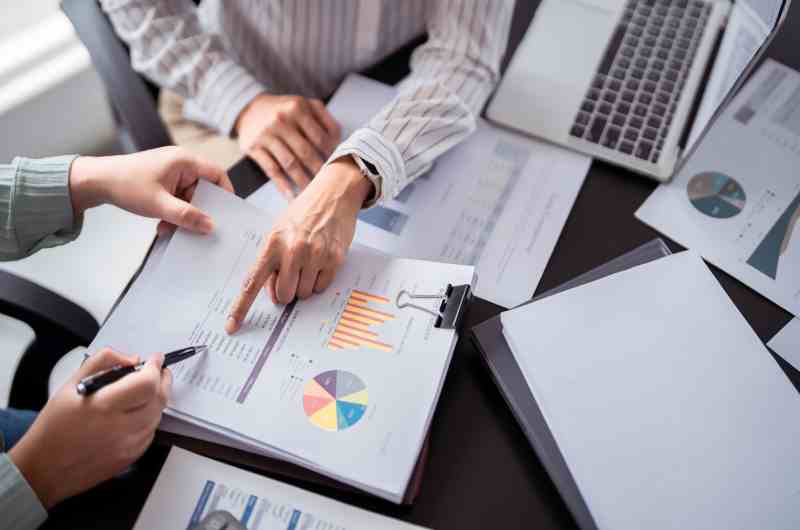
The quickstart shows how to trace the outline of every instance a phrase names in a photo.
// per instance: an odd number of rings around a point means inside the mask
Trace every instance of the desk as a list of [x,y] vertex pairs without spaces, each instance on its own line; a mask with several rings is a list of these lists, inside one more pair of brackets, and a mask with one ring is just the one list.
[[[299,485],[361,507],[436,529],[534,528],[549,529],[575,528],[573,520],[484,367],[477,351],[467,338],[460,339],[432,426],[430,457],[419,499],[413,507],[400,507],[368,497]],[[655,187],[653,183],[607,164],[595,162],[537,291],[542,292],[609,260],[658,235],[635,219],[634,212]],[[56,508],[44,528],[131,528],[166,456],[166,448],[155,447],[144,457],[134,473],[101,486]],[[789,320],[789,314],[723,273],[715,270],[717,278],[760,337],[766,341]],[[800,6],[794,6],[784,28],[772,46],[768,55],[795,68],[800,68],[800,31]],[[519,42],[538,2],[518,0],[510,49]],[[465,329],[497,314],[500,308],[482,300],[475,300],[466,317]],[[402,75],[402,70],[389,67],[380,78],[395,81]],[[794,384],[800,389],[800,374],[779,360]],[[671,243],[673,251],[681,248]]]

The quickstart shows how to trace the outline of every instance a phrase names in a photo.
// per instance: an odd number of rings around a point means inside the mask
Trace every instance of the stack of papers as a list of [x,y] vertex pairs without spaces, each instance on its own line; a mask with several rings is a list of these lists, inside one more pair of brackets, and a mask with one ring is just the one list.
[[[592,162],[589,157],[546,143],[523,137],[479,120],[477,130],[468,139],[438,159],[431,170],[408,186],[394,199],[362,212],[356,228],[355,242],[390,255],[475,266],[478,278],[474,294],[502,306],[512,307],[529,300],[535,291]],[[394,98],[395,91],[392,87],[352,74],[343,83],[327,107],[341,124],[345,138]],[[273,184],[267,184],[250,196],[248,201],[267,211],[279,213],[287,207],[286,201]]]
[[421,528],[363,510],[251,473],[223,464],[178,448],[173,448],[138,519],[135,530],[166,530],[193,529],[220,512],[226,512],[249,530],[319,529],[342,530],[412,530]]
[[[503,332],[545,421],[538,435],[554,439],[586,510],[570,506],[583,528],[626,529],[720,528],[745,530],[754,528],[791,529],[800,526],[800,483],[796,475],[800,465],[800,423],[785,419],[800,417],[800,397],[697,254],[685,252],[647,263],[502,314]],[[589,520],[578,515],[591,514]]]
[[[168,240],[160,241],[142,274],[89,348],[91,354],[105,347],[145,357],[154,352],[164,352],[194,344],[208,344],[209,352],[173,366],[174,385],[167,413],[174,428],[176,422],[194,434],[294,463],[398,503],[402,500],[425,439],[457,338],[455,331],[434,327],[435,316],[411,307],[398,307],[399,294],[442,294],[448,285],[473,284],[473,267],[390,258],[362,248],[354,248],[328,291],[304,301],[276,307],[264,291],[253,305],[241,331],[229,337],[223,329],[228,312],[273,222],[270,216],[219,188],[201,181],[192,202],[215,218],[215,231],[206,237],[179,230]],[[441,300],[419,302],[436,314]]]
[[781,0],[738,0],[732,6],[728,16],[722,38],[701,102],[694,120],[687,148],[691,149],[713,117],[714,113],[722,104],[739,82],[741,76],[749,67],[753,58],[767,41],[781,11]]

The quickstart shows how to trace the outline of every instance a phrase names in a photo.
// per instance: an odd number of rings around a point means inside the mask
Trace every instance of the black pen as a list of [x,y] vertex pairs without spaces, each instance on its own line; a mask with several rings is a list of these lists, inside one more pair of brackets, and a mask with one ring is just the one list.
[[[106,386],[115,382],[127,375],[140,370],[147,363],[141,362],[134,365],[117,365],[111,368],[86,377],[80,380],[76,386],[77,393],[84,396],[87,396]],[[205,353],[209,348],[205,345],[198,345],[185,348],[165,354],[162,369],[171,365],[189,358],[199,353]]]

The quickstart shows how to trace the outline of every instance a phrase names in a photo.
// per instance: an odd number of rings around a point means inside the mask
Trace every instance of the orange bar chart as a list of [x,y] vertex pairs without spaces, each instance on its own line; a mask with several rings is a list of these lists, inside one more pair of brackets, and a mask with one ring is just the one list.
[[379,340],[379,334],[371,328],[378,327],[387,322],[394,319],[395,315],[375,308],[370,305],[387,305],[391,302],[387,298],[358,290],[352,290],[327,347],[334,350],[355,349],[362,347],[388,352],[392,351],[394,347]]

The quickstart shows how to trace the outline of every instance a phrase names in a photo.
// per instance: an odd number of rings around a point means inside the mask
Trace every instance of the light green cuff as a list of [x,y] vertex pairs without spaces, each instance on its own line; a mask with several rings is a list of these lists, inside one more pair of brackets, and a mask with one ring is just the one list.
[[0,530],[26,530],[38,528],[47,518],[47,512],[41,503],[36,494],[8,456],[7,454],[0,454]]
[[[70,168],[77,154],[36,160],[23,158],[15,158],[13,165],[15,172],[10,200],[10,219],[16,247],[11,258],[25,257],[41,249],[68,243],[78,237],[82,227],[83,217],[74,215],[70,194],[69,181]],[[1,251],[0,257],[4,257]]]

